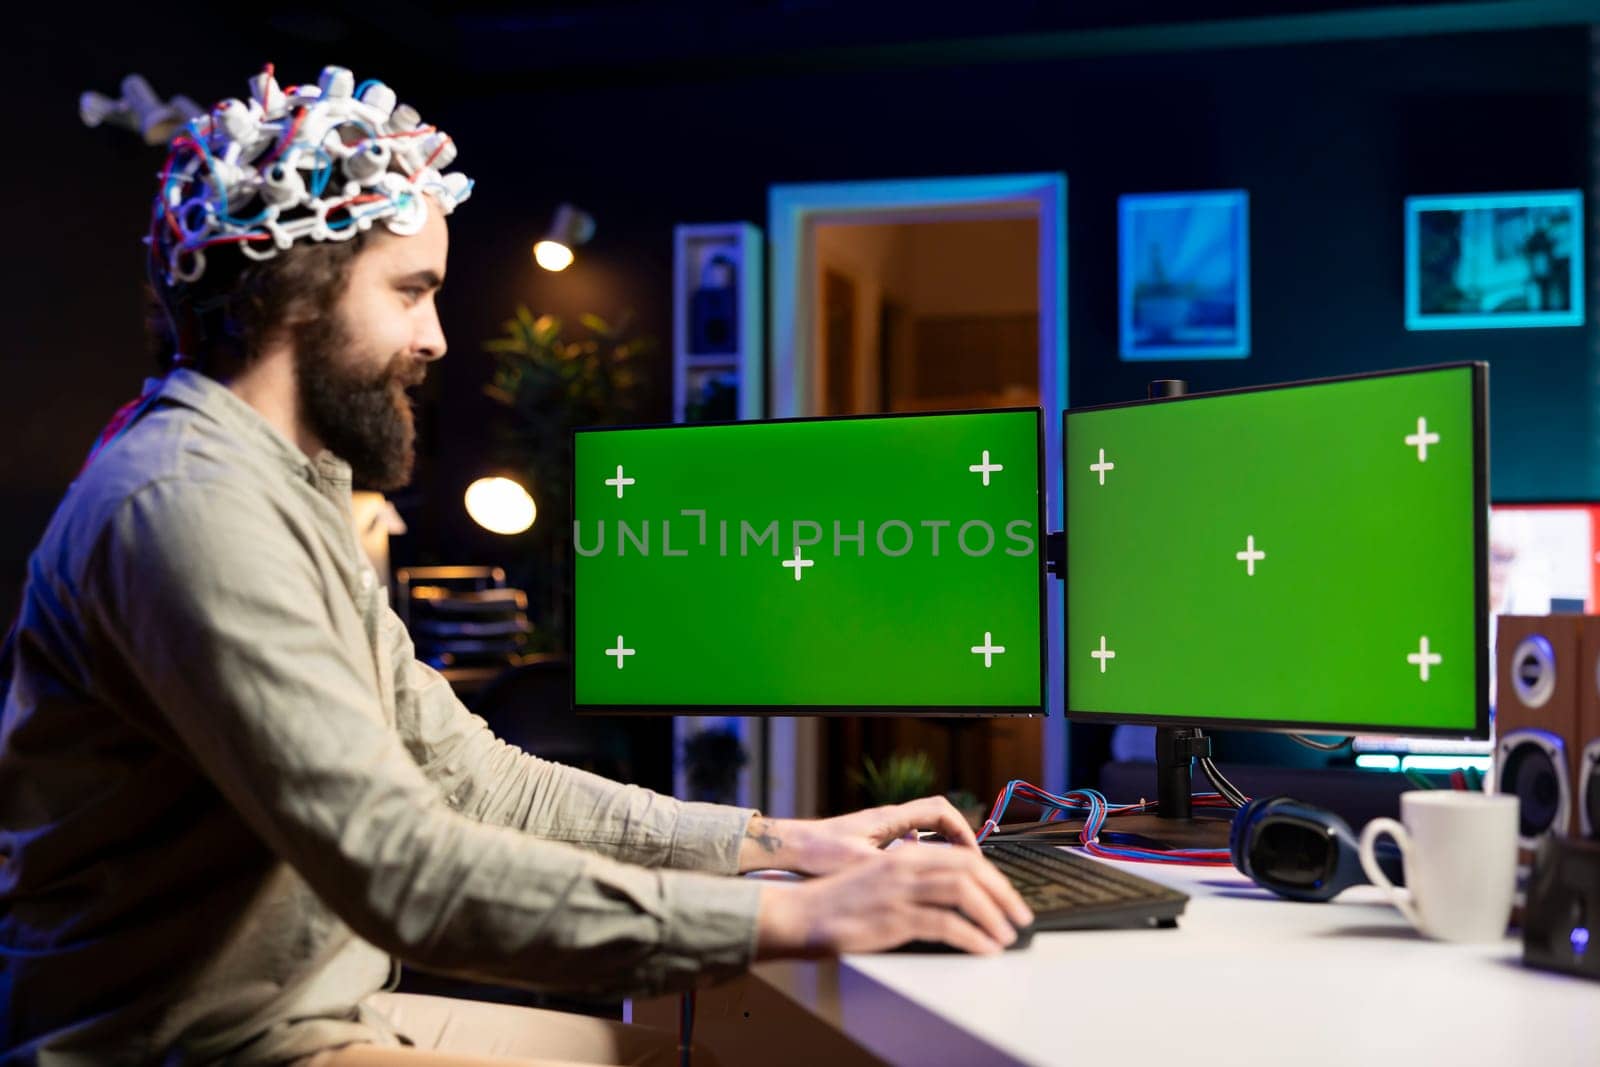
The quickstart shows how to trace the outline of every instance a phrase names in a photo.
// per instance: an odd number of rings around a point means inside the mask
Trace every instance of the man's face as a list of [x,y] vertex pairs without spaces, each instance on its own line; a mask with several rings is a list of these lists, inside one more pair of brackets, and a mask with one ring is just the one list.
[[422,383],[426,363],[441,357],[447,348],[433,299],[445,276],[449,234],[443,216],[426,197],[428,219],[419,234],[401,238],[375,225],[362,250],[350,263],[347,285],[330,319],[304,323],[294,330],[300,417],[326,447],[351,464],[355,482],[366,489],[392,490],[409,482],[414,461],[415,427],[408,389]]

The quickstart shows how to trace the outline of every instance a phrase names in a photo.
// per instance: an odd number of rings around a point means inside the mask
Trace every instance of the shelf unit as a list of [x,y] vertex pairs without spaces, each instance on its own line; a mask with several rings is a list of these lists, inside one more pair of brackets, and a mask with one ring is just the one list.
[[749,222],[678,225],[674,230],[673,421],[719,421],[760,418],[765,415],[763,284],[763,245],[761,232]]

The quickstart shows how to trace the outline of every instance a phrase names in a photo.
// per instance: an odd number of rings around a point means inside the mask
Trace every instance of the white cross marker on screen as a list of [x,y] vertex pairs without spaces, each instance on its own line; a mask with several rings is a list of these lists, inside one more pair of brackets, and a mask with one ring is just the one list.
[[1097,473],[1099,477],[1099,485],[1105,485],[1105,476],[1106,472],[1114,469],[1116,464],[1107,462],[1105,458],[1105,449],[1099,449],[1099,462],[1091,465],[1089,469]]
[[986,670],[992,666],[992,657],[997,654],[1003,654],[1006,650],[1004,646],[995,646],[992,641],[992,633],[986,631],[983,645],[971,647],[971,653],[984,655]]
[[616,657],[616,663],[619,670],[624,667],[625,657],[636,654],[636,650],[624,647],[623,637],[619,634],[617,640],[617,648],[605,650],[607,655]]
[[1266,554],[1255,548],[1253,534],[1247,537],[1247,550],[1236,553],[1236,559],[1247,563],[1247,576],[1253,577],[1255,562],[1266,558]]
[[803,575],[803,569],[814,565],[815,561],[802,559],[802,550],[797,546],[793,560],[783,561],[782,565],[793,569],[794,577],[797,582],[801,580]]
[[1100,671],[1103,675],[1106,671],[1107,660],[1116,657],[1116,652],[1107,649],[1107,638],[1103,634],[1100,639],[1100,646],[1098,650],[1091,651],[1091,656],[1099,661]]
[[982,451],[982,463],[969,466],[969,471],[982,474],[982,484],[987,487],[990,483],[990,473],[1004,470],[1004,466],[997,464],[991,464],[989,450]]
[[1437,665],[1442,662],[1442,658],[1439,654],[1430,652],[1428,637],[1424,636],[1420,639],[1420,652],[1407,654],[1407,662],[1420,667],[1420,680],[1426,683],[1429,679],[1430,666]]
[[1419,462],[1425,462],[1427,458],[1427,449],[1430,444],[1437,444],[1440,440],[1439,434],[1427,432],[1426,418],[1418,418],[1417,423],[1417,430],[1415,434],[1406,436],[1404,440],[1407,446],[1417,448]]
[[624,472],[623,468],[620,464],[617,468],[617,474],[615,478],[605,479],[605,484],[616,487],[617,491],[617,496],[619,499],[623,498],[625,485],[626,486],[635,484],[636,479],[624,477]]

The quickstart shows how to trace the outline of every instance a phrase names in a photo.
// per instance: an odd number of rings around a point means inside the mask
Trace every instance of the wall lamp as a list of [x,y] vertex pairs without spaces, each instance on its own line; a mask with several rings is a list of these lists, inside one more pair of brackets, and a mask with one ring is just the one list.
[[571,204],[563,203],[557,209],[550,229],[545,238],[536,243],[533,250],[535,259],[544,269],[556,272],[566,269],[573,261],[575,247],[589,241],[594,232],[594,220],[592,216]]
[[537,516],[537,507],[528,490],[515,480],[502,476],[478,478],[467,487],[464,497],[465,507],[470,517],[481,526],[492,532],[505,535],[519,534],[530,528]]

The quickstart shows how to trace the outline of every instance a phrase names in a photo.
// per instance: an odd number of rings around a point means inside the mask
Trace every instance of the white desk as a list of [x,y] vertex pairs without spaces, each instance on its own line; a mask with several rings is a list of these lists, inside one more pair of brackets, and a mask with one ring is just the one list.
[[[1299,904],[1274,898],[1231,869],[1190,869],[1118,864],[1192,895],[1176,930],[1084,931],[1037,934],[1030,948],[991,958],[937,955],[850,956],[837,961],[761,963],[746,978],[698,995],[695,1037],[726,1065],[849,1064],[1065,1064],[1116,1067],[1230,1067],[1370,1064],[1399,1067],[1595,1067],[1600,1064],[1600,983],[1522,968],[1518,938],[1487,945],[1451,945],[1423,939],[1370,886],[1348,890],[1333,904]],[[635,1020],[676,1027],[676,999],[636,1003]]]

